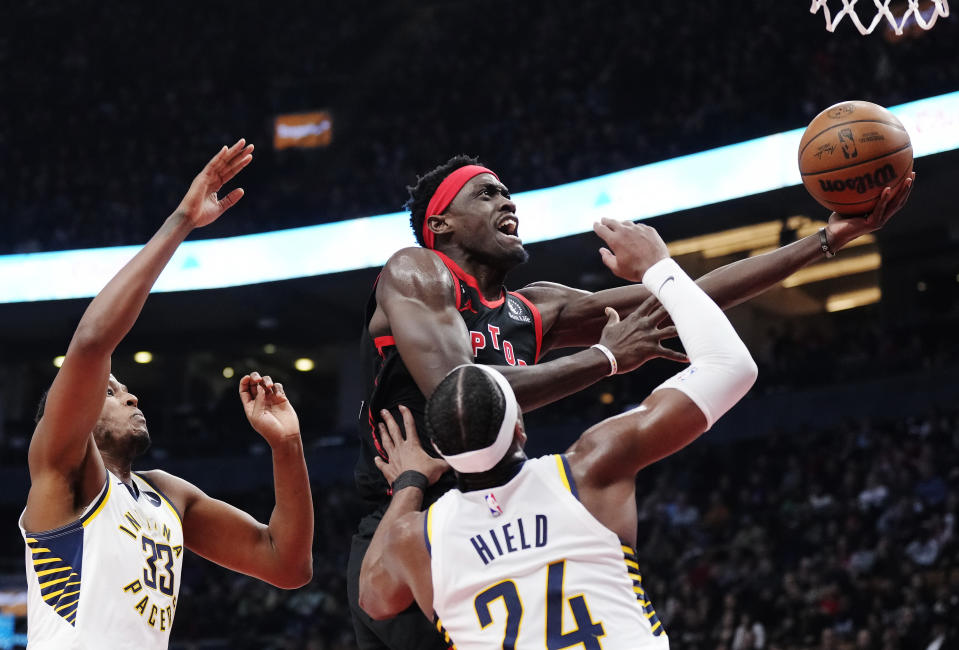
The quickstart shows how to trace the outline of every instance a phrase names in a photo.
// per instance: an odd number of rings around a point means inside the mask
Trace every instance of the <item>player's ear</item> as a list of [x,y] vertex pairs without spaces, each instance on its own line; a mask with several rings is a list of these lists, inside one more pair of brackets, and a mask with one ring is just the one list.
[[524,448],[527,441],[527,436],[523,425],[522,420],[518,419],[515,426],[514,431],[514,443],[518,443],[521,449]]
[[452,230],[444,215],[432,215],[427,220],[427,226],[435,235],[448,233]]

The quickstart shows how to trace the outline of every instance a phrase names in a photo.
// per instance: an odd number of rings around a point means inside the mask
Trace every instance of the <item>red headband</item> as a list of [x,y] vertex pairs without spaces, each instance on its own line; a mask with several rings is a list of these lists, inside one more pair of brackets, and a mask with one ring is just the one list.
[[437,216],[443,213],[465,184],[474,177],[486,173],[490,174],[499,180],[497,175],[489,169],[478,165],[467,165],[459,168],[450,174],[442,181],[430,200],[425,214],[422,229],[423,238],[425,247],[430,249],[434,248],[434,233],[428,228],[428,219],[432,216]]

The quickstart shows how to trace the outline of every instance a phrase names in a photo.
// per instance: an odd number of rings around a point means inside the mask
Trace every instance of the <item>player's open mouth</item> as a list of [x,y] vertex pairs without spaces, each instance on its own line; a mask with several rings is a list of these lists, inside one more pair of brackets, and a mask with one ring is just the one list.
[[500,221],[497,225],[497,230],[506,235],[516,237],[518,229],[518,220],[513,216],[508,216]]

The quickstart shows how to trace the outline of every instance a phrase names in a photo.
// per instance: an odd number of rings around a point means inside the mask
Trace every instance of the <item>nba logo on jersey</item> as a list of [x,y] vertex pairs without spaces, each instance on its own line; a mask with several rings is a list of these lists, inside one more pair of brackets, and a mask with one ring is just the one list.
[[490,494],[485,495],[485,500],[491,516],[497,517],[504,513],[502,509],[499,505],[493,493],[488,493]]

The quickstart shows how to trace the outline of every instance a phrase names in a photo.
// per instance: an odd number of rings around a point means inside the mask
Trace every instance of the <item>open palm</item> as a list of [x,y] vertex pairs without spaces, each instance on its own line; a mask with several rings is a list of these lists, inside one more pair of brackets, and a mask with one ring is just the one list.
[[208,163],[194,179],[176,211],[182,213],[194,227],[201,227],[213,222],[228,209],[237,203],[245,192],[240,188],[234,189],[222,199],[218,197],[218,193],[224,184],[231,180],[236,174],[252,161],[253,144],[248,145],[243,138],[230,147],[224,146]]

